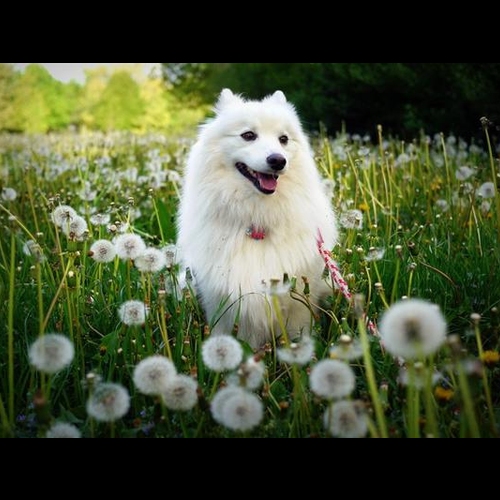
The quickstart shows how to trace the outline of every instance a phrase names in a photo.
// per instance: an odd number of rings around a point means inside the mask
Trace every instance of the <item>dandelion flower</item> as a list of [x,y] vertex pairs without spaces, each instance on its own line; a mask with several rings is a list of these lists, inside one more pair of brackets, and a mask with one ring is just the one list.
[[69,237],[78,239],[83,237],[88,230],[88,226],[86,221],[84,218],[77,215],[72,220],[67,223],[62,225],[62,230],[65,235]]
[[408,300],[399,303],[392,307],[384,316],[380,325],[380,332],[386,349],[394,356],[406,359],[415,359],[422,355],[427,356],[436,352],[446,342],[447,330],[447,323],[438,307],[421,300]]
[[143,302],[137,301],[128,301],[121,306],[119,310],[119,316],[122,322],[127,326],[141,326],[145,323],[148,311],[146,306]]
[[146,251],[146,246],[143,240],[140,236],[132,234],[125,234],[116,238],[115,243],[116,250],[118,255],[120,259],[125,260],[134,260]]
[[4,188],[2,191],[2,195],[1,195],[3,200],[9,202],[14,201],[16,200],[18,195],[16,191],[14,189],[10,188]]
[[76,211],[72,208],[68,206],[58,206],[54,211],[51,216],[53,223],[57,226],[61,228],[68,225],[77,215]]
[[35,342],[31,347],[29,351],[30,364],[39,371],[46,374],[53,375],[67,368],[72,362],[74,358],[74,347],[70,340],[61,335],[50,334],[52,335],[46,335]]
[[107,423],[114,422],[124,417],[128,412],[130,408],[130,397],[128,391],[122,386],[115,384],[100,384],[95,390],[87,404],[87,412],[91,417],[100,422]]
[[61,423],[57,423],[52,426],[47,433],[46,436],[47,439],[81,439],[82,436],[80,431],[74,426],[69,424]]
[[315,352],[315,348],[314,341],[310,338],[305,338],[299,343],[294,343],[288,348],[278,350],[278,357],[281,362],[285,364],[299,366],[305,366],[311,363]]
[[225,404],[233,397],[243,395],[247,392],[243,389],[232,385],[224,388],[217,392],[210,405],[211,413],[214,419],[218,424],[223,425],[223,412]]
[[211,338],[203,344],[202,354],[205,365],[211,370],[217,373],[221,373],[234,370],[241,364],[243,357],[243,350],[239,342],[231,336],[222,335],[220,336],[215,336]]
[[463,182],[468,180],[476,174],[475,170],[467,166],[466,166],[459,168],[456,174],[457,181],[458,180]]
[[92,255],[92,259],[99,263],[109,263],[114,261],[116,256],[116,250],[114,245],[112,242],[105,240],[101,240],[94,243],[91,248],[90,251]]
[[166,258],[166,266],[170,268],[174,267],[178,262],[178,250],[177,246],[172,244],[165,247],[162,250]]
[[109,214],[96,214],[91,217],[90,221],[93,226],[107,226],[110,222],[111,219]]
[[354,390],[356,385],[356,380],[353,370],[346,364],[342,362],[334,360],[324,360],[315,366],[311,372],[310,381],[311,389],[317,396],[327,400],[340,399],[350,396]]
[[433,387],[444,378],[441,373],[437,372],[430,374],[428,369],[421,363],[416,363],[412,371],[407,368],[404,368],[400,371],[399,384],[405,387],[412,386],[419,390],[423,390],[427,385],[429,380],[429,375],[431,378],[431,383]]
[[351,362],[361,358],[363,355],[363,351],[362,346],[360,342],[356,341],[351,337],[344,334],[340,339],[339,345],[332,348],[330,352],[332,359],[337,359],[343,361],[347,361]]
[[485,199],[491,199],[495,198],[496,194],[495,186],[493,182],[489,182],[484,184],[479,188],[479,189],[477,193],[479,196]]
[[358,210],[352,210],[345,212],[341,215],[340,222],[342,226],[346,229],[355,230],[359,230],[363,229],[363,213]]
[[387,251],[383,248],[370,248],[369,252],[365,259],[368,262],[378,262],[383,260]]
[[357,402],[344,401],[338,403],[332,404],[325,414],[324,419],[325,428],[333,437],[345,439],[361,439],[367,436],[368,430],[368,421],[365,409],[363,403]]
[[255,391],[262,387],[266,370],[264,363],[253,357],[241,365],[237,372],[231,375],[228,379],[228,384],[235,386],[240,386],[251,391]]
[[228,429],[237,432],[249,432],[260,425],[264,416],[264,410],[263,405],[259,398],[252,393],[242,392],[229,398],[223,406],[222,415],[222,425]]
[[162,271],[167,265],[167,260],[165,254],[161,251],[156,249],[150,248],[145,251],[139,256],[136,258],[135,263],[136,267],[143,273],[157,273]]
[[135,368],[134,375],[134,384],[141,393],[148,396],[157,396],[162,394],[165,390],[168,383],[177,375],[176,368],[170,360],[161,356],[154,356],[144,360]]
[[179,375],[170,380],[162,394],[164,403],[167,408],[173,411],[187,412],[194,409],[198,402],[198,384],[191,378],[187,376]]
[[42,249],[40,245],[36,242],[32,240],[30,240],[25,243],[23,247],[23,254],[34,259],[40,263],[45,261],[45,257]]
[[442,199],[443,200],[439,200],[436,202],[436,206],[441,212],[445,213],[448,212],[450,207],[449,204],[446,200]]

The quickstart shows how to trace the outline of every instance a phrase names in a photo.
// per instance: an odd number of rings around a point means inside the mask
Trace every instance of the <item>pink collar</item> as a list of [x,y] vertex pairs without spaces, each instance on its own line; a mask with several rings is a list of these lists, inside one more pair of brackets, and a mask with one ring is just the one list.
[[266,232],[265,228],[257,227],[256,226],[252,224],[247,230],[246,232],[247,236],[256,241],[262,241],[266,239]]

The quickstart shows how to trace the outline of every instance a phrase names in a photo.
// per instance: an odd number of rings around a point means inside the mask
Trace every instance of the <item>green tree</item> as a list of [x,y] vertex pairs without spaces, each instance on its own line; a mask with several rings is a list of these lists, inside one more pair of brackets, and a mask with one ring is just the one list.
[[141,97],[141,92],[139,84],[135,81],[129,73],[121,71],[112,75],[98,102],[97,102],[92,111],[95,125],[99,130],[131,130],[139,127],[142,114],[143,114],[145,105]]
[[10,129],[13,112],[12,103],[13,105],[13,95],[16,76],[15,71],[10,63],[0,63],[0,131]]

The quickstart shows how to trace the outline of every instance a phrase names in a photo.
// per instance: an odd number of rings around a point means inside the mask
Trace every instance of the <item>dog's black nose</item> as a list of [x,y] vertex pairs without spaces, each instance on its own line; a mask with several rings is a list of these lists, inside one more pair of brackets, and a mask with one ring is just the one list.
[[279,154],[273,154],[267,158],[267,162],[270,167],[274,170],[277,171],[283,171],[287,164],[287,160],[283,155]]

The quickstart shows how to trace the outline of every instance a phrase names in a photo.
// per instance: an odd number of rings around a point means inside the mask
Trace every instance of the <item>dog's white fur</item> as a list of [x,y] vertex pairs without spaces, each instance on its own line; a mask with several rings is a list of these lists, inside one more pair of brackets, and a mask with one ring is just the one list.
[[[179,220],[179,249],[187,265],[193,272],[208,319],[212,321],[224,300],[236,304],[219,320],[213,334],[231,334],[239,314],[239,337],[257,350],[271,340],[269,298],[262,293],[262,281],[289,275],[310,278],[313,302],[317,303],[331,291],[323,279],[324,263],[317,250],[317,235],[320,230],[328,248],[334,248],[338,238],[337,226],[333,210],[323,188],[310,145],[294,108],[280,91],[262,101],[246,101],[228,90],[224,90],[215,109],[217,117],[202,127],[198,140],[191,153],[187,167]],[[241,161],[256,172],[270,173],[266,160],[272,154],[281,154],[287,158],[288,164],[279,181],[276,194],[269,196],[264,195],[236,169],[236,164]],[[305,306],[287,297],[281,300],[289,333],[292,337],[310,334],[311,314]],[[266,228],[266,240],[256,241],[247,236],[247,229],[251,226]],[[258,140],[248,143],[240,136],[249,130],[258,133]],[[291,140],[288,145],[282,145],[279,138],[287,134]],[[274,330],[279,336],[279,328],[274,324]]]

